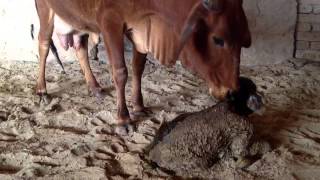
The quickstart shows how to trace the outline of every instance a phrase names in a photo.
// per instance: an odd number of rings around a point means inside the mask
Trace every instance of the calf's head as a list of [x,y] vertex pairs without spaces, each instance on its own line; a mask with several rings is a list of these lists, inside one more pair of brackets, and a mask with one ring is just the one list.
[[242,7],[242,0],[201,0],[194,6],[187,19],[183,28],[181,38],[181,44],[185,44],[182,55],[182,63],[200,75],[208,83],[210,94],[219,99],[223,99],[227,97],[228,94],[238,90],[239,86],[239,71],[241,51],[241,47],[249,47],[251,44],[251,37],[246,16]]

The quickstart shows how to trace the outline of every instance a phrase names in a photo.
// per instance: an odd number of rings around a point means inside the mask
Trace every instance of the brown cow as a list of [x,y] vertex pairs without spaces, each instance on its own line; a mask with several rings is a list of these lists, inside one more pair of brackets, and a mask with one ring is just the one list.
[[[134,112],[145,112],[141,90],[141,80],[146,60],[146,54],[150,52],[164,65],[174,65],[179,57],[184,66],[195,72],[207,82],[211,94],[219,99],[223,99],[230,93],[237,90],[239,85],[239,69],[241,48],[250,46],[251,38],[246,17],[242,7],[242,0],[187,0],[181,1],[171,0],[69,0],[35,0],[38,6],[41,26],[39,37],[40,45],[39,49],[40,55],[40,74],[37,86],[37,91],[40,95],[46,92],[44,73],[44,65],[48,51],[48,47],[54,25],[53,18],[56,14],[78,32],[87,32],[102,33],[112,69],[113,77],[117,95],[118,119],[120,124],[126,124],[130,122],[130,118],[125,99],[125,90],[128,74],[124,58],[124,36],[128,37],[134,44],[132,95],[133,108]],[[77,53],[88,83],[92,90],[98,89],[97,82],[91,72],[88,62],[84,60],[87,56],[87,48],[82,46]]]

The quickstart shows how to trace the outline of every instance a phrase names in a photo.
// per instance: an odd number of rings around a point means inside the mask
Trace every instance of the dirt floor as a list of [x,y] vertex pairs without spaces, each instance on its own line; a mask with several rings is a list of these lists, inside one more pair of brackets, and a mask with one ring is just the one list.
[[[92,61],[92,68],[100,84],[106,89],[106,98],[101,102],[89,94],[78,62],[66,63],[66,74],[61,74],[58,66],[54,63],[48,64],[47,83],[48,92],[54,97],[52,103],[44,107],[39,107],[39,98],[33,94],[37,75],[37,63],[5,62],[0,62],[0,180],[24,178],[37,179],[169,179],[172,175],[150,164],[144,157],[144,150],[152,141],[162,123],[172,120],[181,113],[198,111],[211,106],[217,102],[208,95],[206,86],[197,78],[178,65],[174,68],[166,68],[153,63],[149,62],[143,78],[143,91],[145,103],[154,112],[151,116],[137,122],[137,131],[131,136],[122,138],[114,134],[115,115],[116,109],[115,100],[115,93],[107,66]],[[258,91],[263,95],[266,106],[266,111],[264,115],[250,117],[255,126],[256,132],[260,138],[270,141],[273,147],[273,151],[266,154],[244,170],[236,169],[231,167],[221,170],[221,179],[317,179],[320,175],[320,63],[291,60],[279,65],[252,67],[242,67],[242,74],[253,79],[258,87]],[[130,110],[130,82],[127,87],[127,94]]]

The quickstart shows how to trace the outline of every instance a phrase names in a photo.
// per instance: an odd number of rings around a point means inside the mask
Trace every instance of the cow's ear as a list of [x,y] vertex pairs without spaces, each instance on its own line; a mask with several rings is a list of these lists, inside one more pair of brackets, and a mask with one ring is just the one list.
[[176,57],[177,59],[185,44],[190,37],[194,31],[197,23],[199,19],[208,15],[209,12],[215,12],[220,13],[223,9],[223,4],[224,0],[201,0],[197,5],[193,7],[193,8],[189,14],[187,19],[184,24],[184,26],[181,33],[179,45],[179,48],[177,52]]
[[183,48],[187,41],[194,31],[195,30],[196,22],[202,17],[206,14],[208,13],[208,11],[203,5],[200,1],[196,6],[195,5],[189,14],[185,22],[180,35],[178,51],[177,49],[176,53],[177,52],[175,59],[176,58],[177,60]]
[[240,23],[238,27],[240,28],[237,28],[241,31],[241,35],[240,38],[241,36],[242,47],[248,48],[250,47],[252,43],[252,39],[250,30],[249,25],[247,18],[243,9],[241,9],[241,12],[240,17],[242,17],[239,22]]
[[251,34],[249,29],[247,29],[243,35],[242,40],[242,47],[247,48],[249,48],[251,46],[252,42]]

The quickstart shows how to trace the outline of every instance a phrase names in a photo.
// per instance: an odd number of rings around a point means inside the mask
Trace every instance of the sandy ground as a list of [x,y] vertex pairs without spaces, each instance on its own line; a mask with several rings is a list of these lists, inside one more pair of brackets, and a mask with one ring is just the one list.
[[[120,137],[114,134],[115,114],[116,110],[115,101],[115,93],[107,66],[92,61],[92,68],[98,80],[106,91],[106,97],[101,103],[88,92],[80,67],[77,62],[65,64],[67,74],[61,74],[59,67],[52,63],[48,65],[47,83],[48,91],[53,97],[52,103],[44,107],[39,106],[39,98],[33,94],[37,75],[37,63],[7,62],[0,62],[0,179],[110,179],[163,179],[176,178],[149,163],[144,157],[144,150],[152,141],[162,123],[173,119],[182,113],[199,111],[215,104],[215,100],[208,96],[206,86],[197,78],[178,65],[174,68],[166,68],[149,62],[143,78],[143,91],[145,103],[154,112],[151,116],[136,122],[137,130],[131,137]],[[270,141],[273,147],[273,151],[266,154],[244,170],[229,168],[221,170],[221,179],[316,179],[320,177],[320,63],[292,60],[279,65],[252,67],[242,67],[242,74],[251,78],[256,82],[259,92],[263,95],[267,110],[263,116],[254,116],[250,117],[255,126],[256,132],[259,137]],[[130,110],[130,82],[127,87],[127,94]]]

